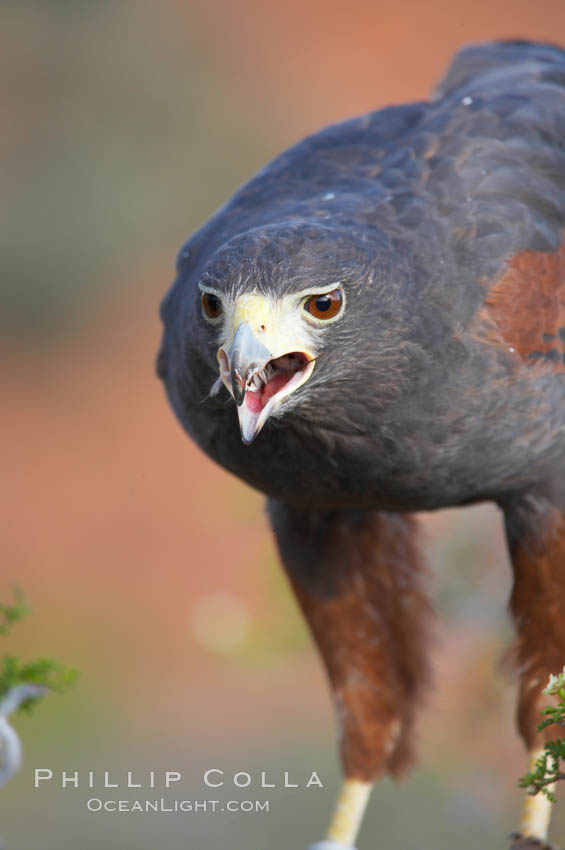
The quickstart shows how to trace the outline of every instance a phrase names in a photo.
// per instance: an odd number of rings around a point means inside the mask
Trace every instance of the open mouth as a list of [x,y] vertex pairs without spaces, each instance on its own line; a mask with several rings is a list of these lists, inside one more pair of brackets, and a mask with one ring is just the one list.
[[286,396],[308,377],[305,372],[313,361],[301,352],[293,352],[270,360],[263,368],[252,373],[246,384],[246,394],[244,404],[250,411],[256,414],[260,414],[273,398]]
[[[309,378],[315,366],[315,358],[304,352],[296,351],[271,359],[248,374],[245,384],[245,394],[242,403],[237,407],[242,441],[247,445],[253,442],[277,404],[293,392]],[[224,352],[220,350],[219,358],[220,364],[220,379],[233,397],[234,393],[228,359]]]

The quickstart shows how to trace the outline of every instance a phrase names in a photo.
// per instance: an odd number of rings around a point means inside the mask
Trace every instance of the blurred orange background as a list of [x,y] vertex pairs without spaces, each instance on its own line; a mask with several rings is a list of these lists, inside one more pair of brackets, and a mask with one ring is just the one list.
[[[52,655],[83,673],[78,687],[66,696],[49,696],[33,715],[15,721],[24,744],[25,768],[0,794],[0,834],[8,848],[176,848],[248,850],[299,848],[322,836],[339,779],[331,711],[321,670],[277,564],[260,497],[203,458],[179,429],[154,374],[153,361],[159,338],[157,304],[172,280],[175,254],[185,238],[240,184],[280,150],[327,123],[391,103],[425,98],[461,44],[498,37],[538,38],[565,44],[564,0],[476,0],[416,2],[300,2],[135,0],[6,0],[0,8],[0,86],[4,108],[0,150],[6,166],[0,204],[1,419],[2,423],[1,601],[8,601],[13,585],[22,586],[35,613],[3,641],[6,654]],[[498,515],[490,506],[423,518],[439,622],[436,661],[438,686],[422,713],[422,765],[400,789],[385,781],[376,792],[358,847],[465,849],[504,846],[522,800],[515,781],[526,765],[513,726],[513,688],[497,662],[511,634],[504,610],[511,582]],[[269,814],[92,814],[84,806],[92,791],[33,785],[33,767],[85,771],[182,770],[183,797],[210,798],[202,783],[203,769],[269,771],[279,785],[274,791],[221,789],[222,799],[271,799]],[[280,787],[285,769],[301,783],[318,769],[325,789],[289,791]],[[565,814],[556,812],[555,837],[565,834]]]

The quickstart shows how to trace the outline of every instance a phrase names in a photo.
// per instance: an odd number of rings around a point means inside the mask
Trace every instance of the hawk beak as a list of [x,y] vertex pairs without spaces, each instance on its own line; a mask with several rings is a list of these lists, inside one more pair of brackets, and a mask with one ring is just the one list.
[[242,441],[247,445],[252,443],[275,408],[282,399],[289,395],[309,378],[314,368],[315,360],[313,355],[305,351],[292,351],[279,354],[271,352],[256,336],[247,322],[241,322],[237,327],[231,346],[227,352],[221,347],[218,352],[218,359],[220,367],[220,380],[227,388],[236,403]]
[[248,324],[244,322],[239,325],[230,348],[227,354],[231,380],[232,394],[238,409],[243,404],[247,386],[255,374],[263,368],[272,356],[266,347],[259,342]]

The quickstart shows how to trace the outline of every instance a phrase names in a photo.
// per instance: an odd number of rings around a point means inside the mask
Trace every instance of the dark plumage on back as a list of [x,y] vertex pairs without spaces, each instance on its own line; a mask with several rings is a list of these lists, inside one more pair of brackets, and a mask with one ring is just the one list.
[[[272,522],[285,565],[326,663],[344,732],[342,752],[347,775],[369,781],[386,769],[396,772],[407,763],[412,718],[407,707],[426,680],[423,650],[429,612],[422,590],[412,522],[401,514],[490,499],[502,507],[517,578],[512,603],[518,626],[517,654],[521,670],[520,729],[533,749],[538,699],[548,675],[565,664],[565,625],[554,617],[552,657],[542,657],[544,618],[552,617],[551,592],[565,605],[565,52],[558,47],[517,41],[468,47],[459,53],[429,102],[388,108],[326,128],[283,153],[241,189],[183,246],[178,259],[178,278],[161,306],[165,329],[158,367],[173,407],[187,431],[213,459],[270,497]],[[415,602],[410,615],[396,601],[412,594]],[[347,623],[367,622],[356,639]]]

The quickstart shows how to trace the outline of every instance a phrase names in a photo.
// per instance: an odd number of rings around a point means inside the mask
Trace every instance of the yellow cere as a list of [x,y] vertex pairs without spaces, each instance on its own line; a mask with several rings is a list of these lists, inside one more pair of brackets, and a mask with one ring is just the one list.
[[232,325],[234,334],[241,323],[245,322],[249,324],[253,331],[257,332],[261,325],[265,325],[269,318],[272,308],[270,303],[264,296],[256,294],[247,294],[239,297],[236,303],[232,318]]
[[239,326],[243,323],[247,323],[255,335],[270,353],[273,358],[295,351],[303,351],[310,359],[315,357],[316,342],[308,323],[305,319],[305,312],[302,307],[303,293],[289,294],[280,299],[273,299],[260,293],[245,293],[237,298],[230,313],[226,316],[225,335],[222,348],[228,350]]

